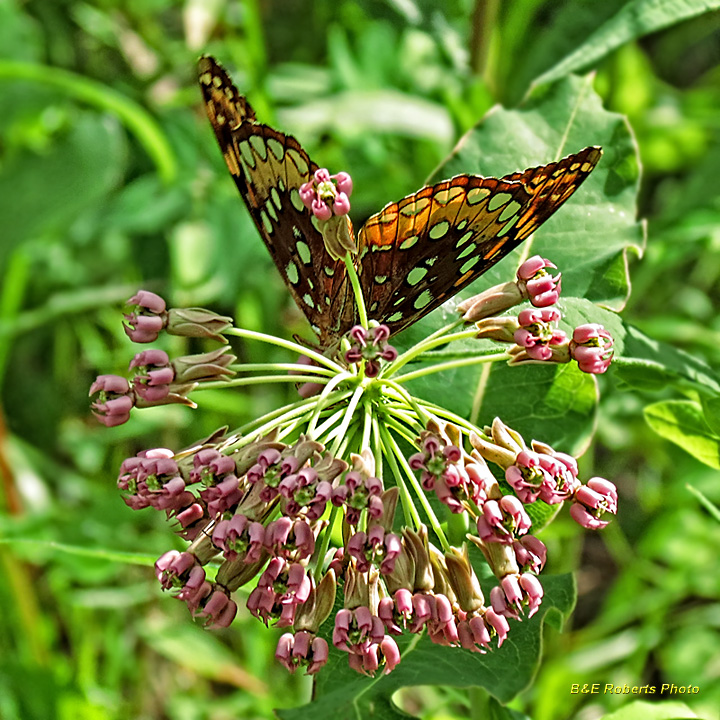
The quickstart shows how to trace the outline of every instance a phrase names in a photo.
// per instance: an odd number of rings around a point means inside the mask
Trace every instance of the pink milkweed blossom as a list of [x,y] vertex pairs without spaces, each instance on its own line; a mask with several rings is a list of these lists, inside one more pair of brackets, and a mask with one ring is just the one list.
[[154,342],[158,337],[160,332],[167,324],[166,304],[162,297],[148,291],[140,290],[126,302],[131,309],[129,313],[124,315],[125,320],[124,329],[126,334],[133,342],[142,343]]
[[518,315],[519,329],[514,332],[514,339],[517,345],[524,348],[528,356],[533,359],[546,361],[551,359],[553,355],[551,346],[557,346],[567,341],[567,335],[556,327],[560,317],[560,312],[553,308],[541,309],[532,309],[522,310]]
[[495,542],[503,544],[512,544],[516,537],[527,533],[531,526],[531,521],[520,500],[512,495],[505,495],[499,501],[487,500],[482,507],[482,513],[477,520],[477,528],[480,539],[486,542]]
[[557,273],[554,277],[547,269],[558,267],[548,260],[536,255],[525,261],[517,271],[517,284],[523,296],[530,300],[531,304],[537,308],[543,308],[554,304],[558,301],[561,290],[561,273]]
[[123,424],[129,420],[130,412],[135,404],[135,397],[126,378],[115,375],[99,375],[90,387],[89,396],[99,392],[98,398],[92,404],[92,412],[96,419],[107,427],[113,427]]
[[327,662],[329,655],[328,643],[323,638],[317,637],[308,631],[299,631],[294,633],[284,633],[279,640],[275,654],[276,659],[293,674],[299,666],[306,666],[306,674],[312,675],[318,672]]
[[391,362],[397,358],[398,354],[396,349],[386,341],[390,336],[390,331],[387,325],[382,324],[371,327],[367,330],[360,325],[354,326],[348,333],[348,338],[352,341],[351,347],[345,352],[345,361],[350,364],[356,364],[365,361],[365,373],[367,377],[374,378],[379,374],[381,367],[380,361]]
[[326,168],[321,168],[315,171],[312,179],[300,186],[299,191],[300,198],[305,206],[312,211],[313,215],[322,221],[328,221],[333,215],[338,216],[346,216],[350,209],[349,197],[352,192],[352,179],[348,173],[342,171],[332,176]]
[[582,526],[591,529],[599,529],[604,527],[610,522],[602,517],[607,514],[616,515],[618,501],[617,490],[614,484],[604,478],[594,477],[589,480],[586,485],[582,485],[576,490],[570,510],[571,517]]
[[580,369],[584,372],[594,374],[601,374],[607,371],[614,354],[614,342],[612,336],[602,325],[591,323],[575,328],[569,347],[570,356],[577,361]]

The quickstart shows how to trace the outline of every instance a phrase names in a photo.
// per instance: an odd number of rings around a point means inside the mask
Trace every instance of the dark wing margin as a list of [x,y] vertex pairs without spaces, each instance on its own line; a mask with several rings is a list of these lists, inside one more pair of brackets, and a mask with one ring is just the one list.
[[539,166],[502,177],[505,181],[522,183],[531,195],[532,200],[517,224],[518,239],[523,240],[531,234],[554,213],[582,184],[598,163],[602,155],[602,149],[597,146],[589,146],[577,153],[544,166]]

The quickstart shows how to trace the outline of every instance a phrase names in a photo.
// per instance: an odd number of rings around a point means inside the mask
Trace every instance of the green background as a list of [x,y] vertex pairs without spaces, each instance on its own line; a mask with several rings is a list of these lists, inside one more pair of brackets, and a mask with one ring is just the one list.
[[[414,191],[436,172],[501,174],[555,159],[555,135],[571,125],[561,111],[581,89],[587,100],[567,153],[601,140],[607,150],[597,178],[532,241],[545,256],[560,242],[566,293],[623,312],[623,321],[574,297],[563,308],[572,319],[602,319],[618,336],[618,363],[599,383],[601,403],[595,410],[595,387],[570,372],[549,379],[534,372],[493,367],[494,392],[477,407],[459,391],[466,378],[448,379],[456,408],[486,423],[495,414],[567,451],[585,450],[580,472],[616,481],[622,498],[617,520],[601,533],[582,532],[564,514],[541,536],[549,548],[548,575],[576,574],[578,602],[562,633],[557,612],[528,642],[543,659],[520,666],[497,661],[496,700],[478,688],[446,687],[461,651],[446,657],[451,671],[438,673],[431,656],[422,672],[397,676],[396,707],[421,718],[479,718],[716,717],[720,699],[720,582],[717,574],[720,406],[714,369],[720,364],[718,306],[720,266],[720,2],[692,1],[409,0],[339,1],[0,0],[0,481],[0,719],[211,719],[272,717],[273,708],[287,708],[284,717],[307,717],[312,685],[304,676],[290,676],[272,660],[277,636],[243,611],[229,630],[209,633],[194,625],[181,604],[161,595],[150,566],[165,549],[182,546],[159,516],[128,510],[114,487],[121,459],[152,446],[181,447],[225,424],[236,426],[292,398],[275,386],[198,395],[199,411],[174,406],[136,412],[127,425],[107,430],[89,416],[87,389],[97,373],[123,373],[137,348],[122,333],[119,308],[140,286],[160,293],[175,305],[204,305],[234,317],[239,326],[288,336],[306,329],[232,185],[205,116],[194,76],[197,55],[210,51],[225,65],[264,121],[295,135],[322,166],[353,173],[355,226],[384,205]],[[572,684],[657,685],[698,685],[699,694],[649,699],[653,707],[632,705],[632,695],[572,695]],[[328,667],[315,717],[334,717],[333,682],[347,695],[367,693],[367,681]],[[517,401],[518,386],[536,407],[549,394],[574,413],[575,432]],[[235,349],[243,361],[289,360],[286,354],[239,342]],[[497,103],[505,105],[470,135],[472,146],[447,158],[457,140]],[[175,356],[206,348],[183,339],[165,337],[158,345]],[[584,227],[574,214],[598,197],[597,226]],[[572,581],[558,590],[563,613],[572,605]],[[507,281],[514,269],[509,259],[487,281]],[[370,711],[359,701],[358,718]]]

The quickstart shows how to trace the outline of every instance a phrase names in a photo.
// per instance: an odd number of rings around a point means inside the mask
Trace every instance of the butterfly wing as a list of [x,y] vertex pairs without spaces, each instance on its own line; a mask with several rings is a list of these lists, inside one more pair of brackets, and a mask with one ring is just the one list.
[[401,331],[455,295],[515,248],[561,206],[585,179],[600,158],[600,148],[587,148],[581,152],[545,166],[534,168],[499,179],[462,175],[421,190],[396,203],[391,204],[369,219],[360,231],[358,269],[369,316],[388,325],[392,333]]
[[590,146],[575,154],[566,157],[556,162],[504,176],[502,180],[510,182],[520,182],[532,196],[531,201],[519,218],[516,227],[516,241],[520,242],[530,235],[556,211],[578,188],[598,163],[602,154],[602,148],[595,146]]
[[320,344],[325,347],[337,336],[341,325],[350,325],[352,312],[351,291],[343,261],[334,261],[326,251],[322,236],[316,226],[317,221],[302,203],[298,191],[301,185],[309,180],[317,167],[294,137],[284,134],[256,121],[254,112],[245,98],[241,96],[224,70],[213,58],[204,55],[198,63],[199,80],[209,118],[229,170],[278,269],[296,302],[320,338]]

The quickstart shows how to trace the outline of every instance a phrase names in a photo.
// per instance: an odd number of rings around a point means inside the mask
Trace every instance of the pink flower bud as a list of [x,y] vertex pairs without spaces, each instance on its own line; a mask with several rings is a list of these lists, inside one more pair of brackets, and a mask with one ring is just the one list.
[[569,347],[570,354],[578,363],[579,368],[584,372],[595,374],[600,374],[606,372],[612,360],[614,352],[614,344],[612,336],[601,324],[587,324],[578,327],[574,330],[573,337]]

